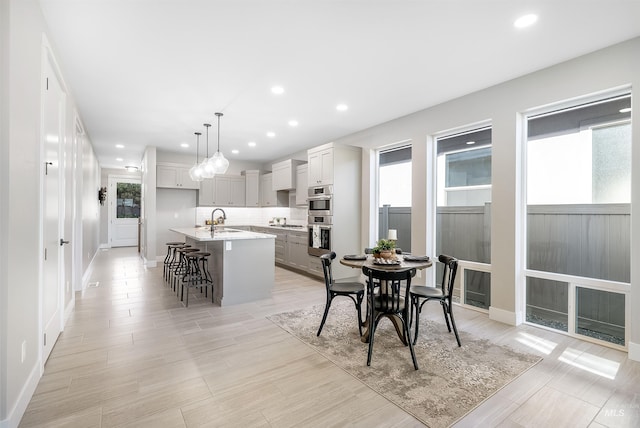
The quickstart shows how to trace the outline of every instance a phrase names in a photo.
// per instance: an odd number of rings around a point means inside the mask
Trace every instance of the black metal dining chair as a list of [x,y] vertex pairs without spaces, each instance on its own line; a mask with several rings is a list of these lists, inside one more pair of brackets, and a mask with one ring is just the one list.
[[413,313],[415,313],[415,326],[413,343],[416,343],[419,331],[419,316],[423,306],[427,302],[431,300],[435,300],[439,301],[442,307],[446,324],[449,332],[453,329],[459,348],[461,343],[454,319],[452,308],[452,299],[454,287],[454,283],[458,266],[458,261],[456,258],[443,254],[438,257],[438,261],[444,265],[442,280],[440,287],[416,286],[410,287],[411,309],[411,323],[413,323]]
[[[362,272],[368,279],[368,313],[367,317],[369,333],[369,343],[367,365],[370,366],[372,357],[374,342],[374,334],[380,320],[384,317],[399,321],[402,326],[403,340],[409,347],[415,371],[419,369],[409,331],[409,309],[410,303],[409,290],[411,286],[411,280],[416,274],[416,268],[395,271],[378,269],[362,266]],[[374,292],[376,282],[380,284],[378,293]]]
[[320,256],[322,264],[326,290],[326,304],[322,320],[316,336],[320,335],[326,320],[333,298],[339,296],[345,296],[350,298],[355,304],[357,311],[359,333],[362,337],[362,327],[361,306],[364,296],[364,286],[361,282],[352,281],[346,282],[334,281],[331,264],[336,257],[336,252],[331,252]]

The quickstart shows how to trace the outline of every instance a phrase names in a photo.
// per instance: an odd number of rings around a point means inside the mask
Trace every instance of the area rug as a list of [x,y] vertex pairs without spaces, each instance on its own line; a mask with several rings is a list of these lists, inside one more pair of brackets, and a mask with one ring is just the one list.
[[390,320],[382,319],[376,331],[371,367],[366,365],[368,344],[361,342],[356,325],[354,305],[345,299],[333,302],[326,322],[320,337],[315,336],[324,310],[324,304],[267,317],[274,323],[300,340],[386,398],[430,427],[448,427],[542,359],[537,356],[523,353],[504,346],[499,346],[460,331],[462,347],[458,348],[454,335],[448,332],[443,320],[442,324],[424,319],[420,320],[420,336],[415,347],[419,370],[414,370],[409,349],[401,343]]

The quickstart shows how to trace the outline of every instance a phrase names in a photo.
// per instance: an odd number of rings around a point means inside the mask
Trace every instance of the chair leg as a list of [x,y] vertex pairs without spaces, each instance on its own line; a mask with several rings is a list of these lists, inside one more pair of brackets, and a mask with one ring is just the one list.
[[416,344],[418,335],[419,333],[419,316],[421,311],[421,307],[419,305],[419,299],[415,297],[415,326],[413,342],[414,346]]
[[409,333],[408,322],[406,319],[402,319],[406,337],[407,337],[407,341],[409,346],[412,359],[415,370],[419,369],[416,358],[413,344],[411,340],[410,339]]
[[459,347],[461,347],[461,343],[455,322],[453,314],[452,309],[450,306],[448,309],[449,316],[451,319],[451,325],[452,323],[454,333]]
[[325,309],[321,323],[317,333],[317,336],[319,336],[325,323],[332,300],[332,296],[328,295],[326,304]]
[[367,366],[370,366],[372,356],[374,337],[374,333],[378,322],[378,318],[372,317],[369,327],[369,345],[368,349]]
[[449,320],[447,307],[447,303],[443,301],[440,301],[442,307],[445,320],[448,330],[450,333],[452,331],[451,326]]
[[363,298],[363,294],[359,294],[357,297],[357,306],[356,304],[357,311],[358,323],[359,333],[361,337],[363,334],[362,329],[363,321],[362,323],[361,312],[361,305]]

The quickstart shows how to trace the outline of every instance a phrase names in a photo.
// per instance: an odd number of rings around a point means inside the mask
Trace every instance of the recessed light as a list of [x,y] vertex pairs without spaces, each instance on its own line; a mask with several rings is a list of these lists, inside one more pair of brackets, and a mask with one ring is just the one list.
[[134,172],[138,171],[138,167],[134,166],[125,166],[125,169],[130,172]]
[[118,158],[120,157],[116,158],[116,161],[121,162],[123,161],[123,158]]
[[348,110],[348,106],[345,104],[339,104],[336,106],[336,110],[340,111],[344,111]]
[[466,145],[474,145],[475,143],[475,141],[470,141],[466,142]]
[[299,123],[298,122],[297,120],[289,120],[288,123],[289,126],[292,127],[297,127]]
[[532,25],[537,21],[538,17],[537,15],[533,14],[528,14],[520,17],[515,21],[513,25],[517,28],[523,28],[528,27]]
[[252,141],[250,142],[248,142],[248,146],[251,147],[256,147],[256,143]]
[[624,108],[619,110],[620,113],[628,113],[632,111],[632,110],[629,106],[628,108]]
[[181,143],[180,146],[184,148],[188,148],[189,146],[189,144],[185,143]]
[[231,153],[236,154],[240,153],[239,152],[239,150],[235,149],[234,148],[231,152]]
[[284,88],[280,86],[273,86],[271,89],[271,91],[273,94],[280,95],[284,93]]
[[274,138],[276,136],[275,132],[270,131],[266,133],[266,136],[270,138]]
[[123,144],[122,144],[116,144],[115,147],[120,149],[125,147],[124,146]]

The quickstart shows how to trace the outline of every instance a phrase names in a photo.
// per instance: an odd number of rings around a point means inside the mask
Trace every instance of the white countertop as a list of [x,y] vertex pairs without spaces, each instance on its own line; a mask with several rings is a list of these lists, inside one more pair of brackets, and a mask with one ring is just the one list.
[[277,237],[274,235],[247,231],[225,227],[221,230],[217,230],[212,234],[210,230],[210,226],[205,227],[189,228],[170,228],[171,231],[185,235],[185,236],[198,241],[215,241],[238,240],[265,239],[273,239]]

